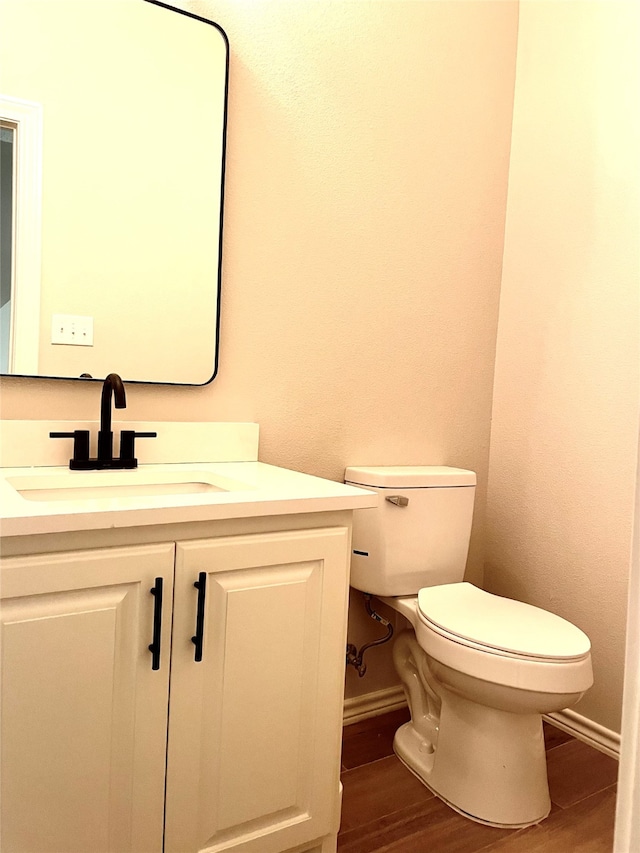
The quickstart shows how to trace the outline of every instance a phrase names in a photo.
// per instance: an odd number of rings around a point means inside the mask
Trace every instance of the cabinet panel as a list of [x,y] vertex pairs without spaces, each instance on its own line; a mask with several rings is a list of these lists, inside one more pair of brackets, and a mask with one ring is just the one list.
[[[120,548],[4,560],[1,571],[2,689],[1,724],[2,752],[2,849],[14,853],[91,853],[95,851],[159,851],[162,847],[164,757],[165,753],[174,545]],[[154,598],[149,592],[157,577],[164,578],[164,627],[159,669],[153,672],[148,644],[152,641]]]
[[267,815],[307,813],[309,799],[308,780],[298,780],[300,746],[308,754],[309,717],[302,714],[302,704],[314,680],[313,673],[290,664],[296,655],[318,658],[321,567],[319,560],[308,563],[264,569],[222,573],[211,578],[211,621],[220,620],[210,628],[212,642],[222,635],[225,650],[218,682],[208,685],[221,717],[219,723],[218,774],[221,786],[216,799],[208,804],[219,807],[217,829],[222,831]]
[[[260,853],[285,850],[337,830],[339,743],[342,696],[348,531],[345,527],[185,542],[177,545],[176,582],[167,779],[166,853],[229,850]],[[195,662],[192,638],[195,629],[197,592],[192,582],[204,571],[207,583],[202,662]]]

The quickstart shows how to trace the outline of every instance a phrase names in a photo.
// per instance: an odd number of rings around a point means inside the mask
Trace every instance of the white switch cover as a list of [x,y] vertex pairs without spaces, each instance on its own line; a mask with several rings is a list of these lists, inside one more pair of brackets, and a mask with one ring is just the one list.
[[89,316],[54,314],[52,316],[51,335],[51,344],[58,344],[84,346],[93,346],[93,317]]

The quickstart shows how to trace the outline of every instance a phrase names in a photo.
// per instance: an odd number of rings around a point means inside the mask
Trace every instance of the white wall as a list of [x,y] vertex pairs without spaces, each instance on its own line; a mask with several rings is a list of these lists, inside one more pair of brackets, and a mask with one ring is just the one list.
[[639,401],[640,197],[640,7],[634,2],[540,2],[522,0],[520,10],[515,102],[495,377],[487,515],[488,539],[485,579],[487,588],[552,610],[578,624],[592,638],[595,685],[575,710],[605,727],[620,732],[627,585],[630,561]]
[[[492,381],[505,210],[518,5],[511,2],[312,2],[209,0],[187,4],[192,11],[214,17],[230,36],[231,54],[220,371],[213,385],[202,388],[129,387],[127,416],[138,419],[255,420],[261,424],[261,460],[339,480],[348,464],[453,464],[477,470],[481,483],[468,577],[482,580],[484,493],[487,476]],[[13,379],[2,381],[2,415],[11,418],[81,418],[98,415],[99,389],[71,383]],[[349,684],[349,692],[366,692],[392,680],[385,648],[365,679]],[[351,623],[359,633],[359,608]]]

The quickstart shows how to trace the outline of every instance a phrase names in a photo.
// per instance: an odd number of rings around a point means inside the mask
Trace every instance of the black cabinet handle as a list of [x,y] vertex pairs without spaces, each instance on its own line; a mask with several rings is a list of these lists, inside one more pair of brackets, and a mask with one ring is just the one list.
[[152,670],[156,671],[160,669],[160,654],[163,592],[163,578],[157,577],[155,580],[155,584],[150,590],[151,595],[155,597],[154,606],[153,639],[151,644],[147,647],[152,654]]
[[198,591],[197,606],[196,629],[196,634],[190,639],[195,646],[195,653],[194,660],[199,663],[202,659],[205,609],[206,581],[207,576],[205,572],[200,572],[197,580],[193,585]]

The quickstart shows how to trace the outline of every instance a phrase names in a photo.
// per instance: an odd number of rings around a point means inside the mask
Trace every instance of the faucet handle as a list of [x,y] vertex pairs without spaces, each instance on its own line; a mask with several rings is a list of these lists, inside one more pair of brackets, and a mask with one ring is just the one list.
[[71,432],[50,432],[50,438],[74,438],[73,455],[69,462],[69,468],[73,470],[86,470],[89,466],[89,445],[90,435],[89,430],[75,430]]
[[120,436],[120,455],[119,460],[121,467],[128,469],[137,467],[139,461],[135,457],[135,438],[153,438],[157,437],[157,432],[136,432],[133,430],[122,430]]

